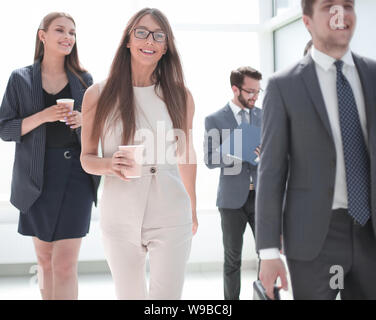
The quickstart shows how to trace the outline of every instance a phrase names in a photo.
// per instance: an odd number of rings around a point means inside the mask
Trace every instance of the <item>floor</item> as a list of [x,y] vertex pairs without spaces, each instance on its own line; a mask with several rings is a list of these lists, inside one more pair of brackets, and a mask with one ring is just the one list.
[[[222,271],[217,271],[203,272],[193,271],[187,273],[182,299],[185,300],[223,300],[223,290]],[[79,275],[79,300],[111,300],[116,299],[112,280],[110,274],[87,274],[83,275]],[[40,300],[39,288],[34,277],[0,277],[0,300]],[[240,298],[242,300],[252,300],[253,289],[252,284],[256,278],[256,274],[255,270],[247,270],[242,271],[242,288]],[[289,292],[281,292],[282,299],[287,300],[292,298]]]

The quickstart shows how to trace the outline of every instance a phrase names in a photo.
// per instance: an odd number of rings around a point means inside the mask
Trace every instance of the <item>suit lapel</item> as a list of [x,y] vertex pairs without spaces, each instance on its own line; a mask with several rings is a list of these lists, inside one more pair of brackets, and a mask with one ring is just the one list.
[[258,108],[255,105],[250,111],[250,120],[251,120],[250,124],[254,126],[261,127],[262,123],[262,110]]
[[238,124],[233,112],[229,104],[227,104],[223,110],[223,115],[225,119],[225,120],[228,124],[229,125],[225,128],[228,129],[234,129],[238,127]]
[[[80,111],[81,113],[83,97],[84,90],[83,86],[77,76],[74,75],[71,71],[67,70],[67,75],[69,82],[71,93],[74,100],[74,110]],[[75,132],[78,138],[79,143],[81,144],[81,127],[77,129],[76,128]]]
[[[371,78],[369,74],[369,70],[363,58],[360,57],[353,53],[353,58],[358,72],[361,83],[364,98],[366,115],[367,122],[368,144],[369,152],[371,163],[371,199],[372,197],[371,205],[374,217],[375,215],[376,202],[375,193],[376,186],[375,175],[375,152],[374,147],[376,144],[376,127],[375,129],[376,116],[375,112],[376,107],[376,103],[374,93],[373,84]],[[375,229],[376,227],[374,222]]]
[[370,143],[369,142],[370,153],[373,145],[372,141],[376,141],[375,130],[374,125],[375,127],[375,101],[373,97],[373,89],[371,85],[372,84],[368,77],[368,70],[366,65],[363,59],[357,55],[353,54],[353,58],[360,78],[364,98],[366,115],[367,121],[367,131]]
[[33,104],[33,109],[34,113],[36,113],[44,109],[44,101],[42,85],[41,70],[40,61],[34,62],[33,69],[32,92]]
[[[42,188],[43,182],[44,155],[45,151],[46,133],[46,129],[45,125],[42,125],[33,130],[33,145],[31,157],[30,176],[39,188]],[[45,105],[43,94],[42,84],[41,73],[40,61],[36,61],[33,66],[32,92],[33,110],[33,114],[36,114],[44,109]]]
[[81,110],[83,95],[82,93],[83,87],[80,81],[72,72],[68,70],[67,73],[68,78],[70,86],[72,97],[75,100],[74,105],[74,109],[77,110]]
[[314,62],[311,56],[307,55],[303,60],[301,64],[302,70],[301,76],[311,99],[316,110],[330,137],[333,139],[331,128],[325,104],[319,83],[316,71]]

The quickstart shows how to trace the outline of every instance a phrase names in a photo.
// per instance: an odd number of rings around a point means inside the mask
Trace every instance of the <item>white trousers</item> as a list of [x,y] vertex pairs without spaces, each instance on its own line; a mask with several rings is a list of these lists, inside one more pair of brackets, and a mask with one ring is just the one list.
[[[192,237],[192,224],[187,224],[174,227],[152,228],[142,228],[141,233],[141,243],[138,245],[133,242],[129,241],[127,234],[120,234],[108,233],[102,230],[102,237],[105,253],[112,275],[115,285],[116,293],[118,300],[177,300],[181,299],[184,281],[185,269],[190,253]],[[146,256],[149,252],[150,277],[149,282],[149,290],[147,290],[146,273]]]

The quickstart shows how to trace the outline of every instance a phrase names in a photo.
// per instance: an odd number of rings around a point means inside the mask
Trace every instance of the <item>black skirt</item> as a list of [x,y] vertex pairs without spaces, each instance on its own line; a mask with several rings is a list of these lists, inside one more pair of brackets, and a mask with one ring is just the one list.
[[94,200],[94,194],[91,176],[83,171],[80,161],[80,149],[58,148],[54,149],[46,149],[44,175],[44,181],[42,193],[27,213],[20,213],[18,232],[23,235],[36,237],[43,241],[50,242],[67,239],[83,238],[89,231],[92,205]]

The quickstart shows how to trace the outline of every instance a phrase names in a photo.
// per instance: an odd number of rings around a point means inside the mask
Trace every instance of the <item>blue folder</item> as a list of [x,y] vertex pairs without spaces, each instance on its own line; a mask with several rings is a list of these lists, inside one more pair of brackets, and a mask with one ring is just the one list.
[[221,155],[225,155],[239,160],[248,162],[253,165],[257,165],[258,163],[257,159],[259,159],[255,153],[255,149],[260,146],[261,136],[261,127],[254,126],[249,124],[243,123],[233,130],[229,136],[222,144],[220,147]]

